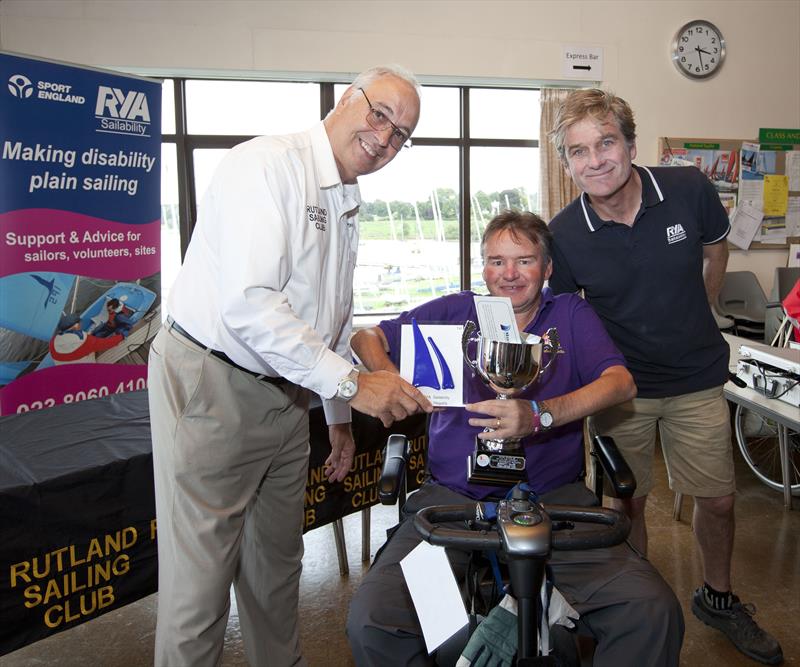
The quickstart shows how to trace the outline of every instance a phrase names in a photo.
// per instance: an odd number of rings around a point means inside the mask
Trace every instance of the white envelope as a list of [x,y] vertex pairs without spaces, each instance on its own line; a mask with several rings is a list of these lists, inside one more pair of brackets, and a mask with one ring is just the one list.
[[466,625],[469,619],[460,594],[457,582],[443,548],[430,545],[426,542],[422,542],[400,562],[401,567],[419,619],[428,652],[432,652],[444,642]]

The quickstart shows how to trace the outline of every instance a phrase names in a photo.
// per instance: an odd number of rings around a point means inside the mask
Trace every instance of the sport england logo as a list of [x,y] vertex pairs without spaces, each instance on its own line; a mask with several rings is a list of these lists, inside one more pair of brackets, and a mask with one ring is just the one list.
[[12,95],[18,98],[30,98],[33,92],[33,83],[25,76],[20,74],[16,74],[9,77],[8,88]]
[[81,104],[85,104],[85,99],[82,95],[71,93],[73,86],[68,84],[38,80],[35,86],[29,78],[20,74],[15,74],[10,77],[8,81],[8,88],[12,95],[20,99],[25,99],[33,96],[34,89],[37,89],[36,98],[38,99],[64,103]]
[[677,225],[668,226],[666,229],[667,240],[668,244],[671,244],[685,240],[687,238],[687,234],[681,224],[675,224]]
[[95,116],[100,122],[100,126],[96,131],[101,132],[149,137],[150,114],[146,94],[138,91],[124,91],[120,89],[101,85],[98,90],[95,112]]

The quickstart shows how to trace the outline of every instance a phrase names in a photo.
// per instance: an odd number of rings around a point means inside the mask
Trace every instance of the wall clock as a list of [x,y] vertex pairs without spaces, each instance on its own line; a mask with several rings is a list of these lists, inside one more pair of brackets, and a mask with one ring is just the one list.
[[713,24],[704,20],[696,20],[687,23],[678,30],[673,40],[671,56],[674,64],[679,71],[690,79],[702,80],[713,76],[722,66],[725,56],[725,41],[720,30]]

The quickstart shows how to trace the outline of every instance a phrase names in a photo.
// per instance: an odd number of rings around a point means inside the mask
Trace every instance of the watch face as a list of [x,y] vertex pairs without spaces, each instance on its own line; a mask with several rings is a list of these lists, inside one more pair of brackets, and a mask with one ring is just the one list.
[[672,52],[672,58],[675,65],[685,76],[695,79],[702,79],[710,77],[718,71],[725,57],[725,41],[719,29],[710,22],[699,20],[688,23],[679,29],[673,41]]
[[352,398],[356,392],[357,386],[356,382],[350,379],[345,379],[340,383],[338,393],[341,398],[348,399]]
[[550,428],[553,424],[554,419],[551,413],[545,411],[540,414],[540,423],[543,428]]

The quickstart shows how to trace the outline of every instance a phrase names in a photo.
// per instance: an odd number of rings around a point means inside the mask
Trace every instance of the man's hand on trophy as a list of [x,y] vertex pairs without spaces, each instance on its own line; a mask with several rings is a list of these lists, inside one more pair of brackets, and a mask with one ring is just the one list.
[[466,410],[487,416],[469,418],[469,422],[471,426],[483,427],[491,430],[477,434],[479,439],[485,440],[498,439],[521,438],[529,435],[535,431],[535,419],[530,401],[514,399],[493,399],[464,405]]
[[429,400],[416,388],[396,374],[388,371],[359,372],[358,383],[358,391],[350,402],[353,408],[368,415],[379,418],[387,428],[395,421],[401,420],[413,414],[421,412],[429,413],[433,411],[433,407]]

